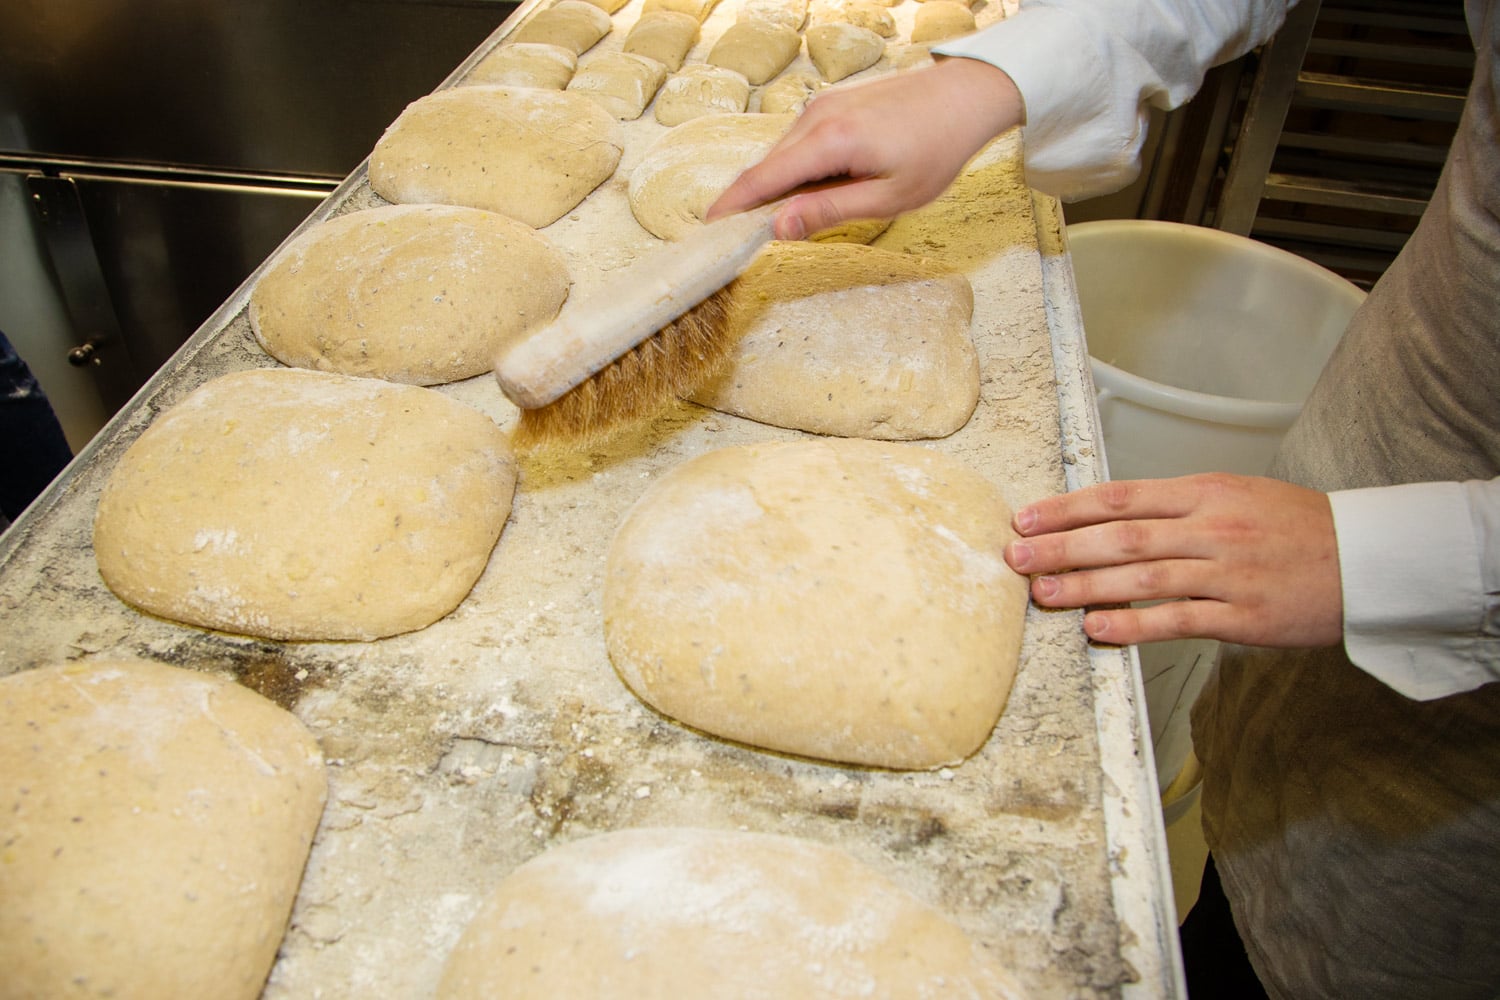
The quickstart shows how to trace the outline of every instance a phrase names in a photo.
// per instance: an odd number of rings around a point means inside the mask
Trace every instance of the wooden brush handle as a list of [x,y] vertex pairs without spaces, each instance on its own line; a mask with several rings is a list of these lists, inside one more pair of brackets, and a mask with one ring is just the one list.
[[756,253],[773,238],[774,203],[709,223],[679,241],[663,245],[588,296],[567,302],[557,319],[502,350],[495,364],[495,375],[506,397],[524,409],[536,409],[553,401],[703,301],[742,273]]

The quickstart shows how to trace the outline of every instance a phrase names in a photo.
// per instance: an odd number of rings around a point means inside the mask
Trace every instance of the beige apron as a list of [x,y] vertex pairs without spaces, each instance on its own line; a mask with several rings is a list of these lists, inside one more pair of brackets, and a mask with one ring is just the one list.
[[[1500,683],[1428,703],[1408,700],[1350,664],[1340,648],[1297,652],[1227,646],[1219,669],[1193,710],[1193,737],[1204,766],[1204,829],[1253,964],[1273,998],[1500,997]],[[1490,479],[1500,474],[1500,64],[1496,3],[1470,2],[1469,27],[1479,49],[1475,82],[1442,180],[1416,233],[1358,313],[1277,459],[1276,476],[1325,491],[1419,481]]]

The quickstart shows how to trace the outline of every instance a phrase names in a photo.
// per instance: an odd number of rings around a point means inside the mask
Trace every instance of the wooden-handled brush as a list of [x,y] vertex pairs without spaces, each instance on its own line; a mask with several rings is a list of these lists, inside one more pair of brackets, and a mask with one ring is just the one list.
[[773,237],[774,203],[707,224],[681,240],[661,246],[586,297],[568,301],[556,319],[503,349],[496,360],[495,375],[505,395],[523,409],[515,440],[527,449],[543,444],[588,444],[625,425],[655,414],[672,401],[696,390],[723,365],[732,346],[726,335],[726,288]]

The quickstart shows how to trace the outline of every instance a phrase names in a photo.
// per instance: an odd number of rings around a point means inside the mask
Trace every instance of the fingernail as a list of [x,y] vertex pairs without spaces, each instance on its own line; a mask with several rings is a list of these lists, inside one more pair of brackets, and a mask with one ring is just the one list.
[[796,241],[804,239],[807,234],[805,225],[801,218],[795,216],[787,220],[783,239],[790,241]]
[[1035,525],[1037,520],[1037,514],[1032,508],[1024,508],[1015,515],[1015,525],[1018,531],[1028,534]]
[[1060,583],[1056,578],[1048,576],[1043,576],[1033,579],[1033,589],[1037,596],[1046,599],[1050,599],[1056,596],[1060,588]]
[[1096,614],[1086,614],[1084,620],[1084,629],[1087,635],[1095,639],[1104,639],[1109,630],[1109,620],[1107,616]]
[[1031,544],[1017,541],[1011,543],[1009,549],[1010,557],[1009,561],[1014,569],[1020,571],[1029,565],[1034,553]]

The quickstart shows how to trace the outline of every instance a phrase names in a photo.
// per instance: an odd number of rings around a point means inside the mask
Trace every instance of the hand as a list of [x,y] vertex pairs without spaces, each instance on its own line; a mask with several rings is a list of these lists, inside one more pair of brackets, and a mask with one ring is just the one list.
[[777,213],[776,236],[789,241],[854,219],[887,218],[929,202],[945,190],[970,158],[994,137],[1023,121],[1023,100],[1007,74],[984,61],[953,57],[926,68],[828,90],[815,97],[781,140],[760,163],[747,169],[708,210],[708,220],[771,201],[802,185],[838,178],[846,181],[792,197]]
[[1013,526],[1022,537],[1006,547],[1005,560],[1019,573],[1030,574],[1033,601],[1045,607],[1076,607],[1178,598],[1148,607],[1090,611],[1084,618],[1084,631],[1093,639],[1121,645],[1193,636],[1276,647],[1315,647],[1338,643],[1342,636],[1341,582],[1331,509],[1325,494],[1271,479],[1214,473],[1172,479],[1112,482],[1037,502],[1016,513]]

